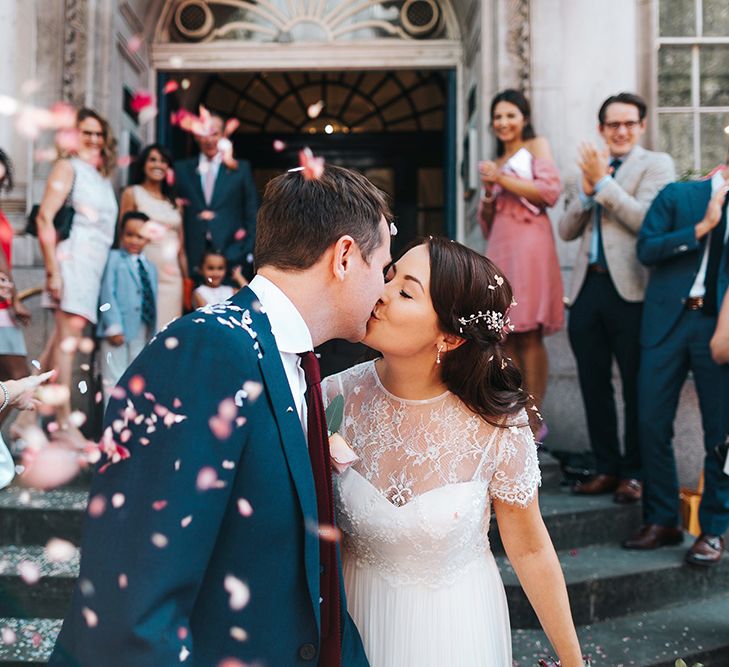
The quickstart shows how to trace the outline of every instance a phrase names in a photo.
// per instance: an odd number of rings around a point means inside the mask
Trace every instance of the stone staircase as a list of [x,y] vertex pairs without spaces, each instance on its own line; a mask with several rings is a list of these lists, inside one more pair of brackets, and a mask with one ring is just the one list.
[[[699,661],[706,667],[729,667],[729,556],[711,570],[688,567],[681,560],[692,539],[688,535],[684,546],[643,553],[623,551],[617,543],[637,528],[640,522],[640,507],[614,505],[609,497],[577,498],[559,485],[560,473],[555,462],[545,457],[540,502],[544,519],[561,561],[583,650],[592,656],[595,667],[672,667],[679,656],[690,665]],[[79,487],[41,493],[11,487],[0,493],[0,667],[26,667],[44,664],[55,640],[78,570],[78,558],[63,562],[47,562],[43,546],[54,536],[79,544],[86,492]],[[493,525],[490,538],[503,575],[511,615],[515,667],[535,667],[539,658],[547,657],[553,652],[503,552],[497,529]],[[26,560],[37,565],[42,576],[36,584],[28,585],[18,574],[18,564]],[[3,644],[3,635],[16,637],[12,644]]]

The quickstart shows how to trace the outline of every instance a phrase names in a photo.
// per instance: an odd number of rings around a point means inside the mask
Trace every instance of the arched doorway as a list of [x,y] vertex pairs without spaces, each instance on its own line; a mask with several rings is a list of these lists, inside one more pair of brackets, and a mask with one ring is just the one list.
[[[456,238],[460,187],[455,177],[459,156],[457,135],[461,65],[461,46],[457,22],[449,0],[169,0],[160,11],[151,51],[159,98],[158,137],[182,156],[195,150],[190,138],[169,125],[170,112],[181,106],[195,111],[200,103],[242,123],[233,138],[237,156],[250,160],[259,188],[273,175],[296,164],[298,150],[305,145],[330,162],[360,169],[391,195],[401,231],[398,244],[418,234],[442,233]],[[163,95],[164,85],[172,79],[185,84],[170,95]],[[317,116],[309,113],[312,106],[321,108]]]

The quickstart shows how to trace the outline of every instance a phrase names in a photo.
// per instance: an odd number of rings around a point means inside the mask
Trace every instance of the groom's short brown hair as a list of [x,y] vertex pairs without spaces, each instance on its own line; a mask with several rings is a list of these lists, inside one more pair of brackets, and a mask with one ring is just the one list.
[[346,234],[354,238],[366,262],[381,242],[380,222],[383,217],[389,222],[392,216],[384,194],[360,173],[342,167],[327,165],[319,179],[306,180],[300,171],[284,173],[272,179],[266,186],[263,200],[257,215],[255,251],[255,267],[270,266],[285,270],[304,270],[314,265],[331,245]]

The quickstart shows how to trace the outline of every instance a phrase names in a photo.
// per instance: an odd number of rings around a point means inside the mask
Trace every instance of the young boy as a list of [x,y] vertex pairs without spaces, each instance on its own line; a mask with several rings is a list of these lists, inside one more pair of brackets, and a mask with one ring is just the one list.
[[157,288],[157,268],[143,255],[142,251],[148,240],[142,233],[143,226],[149,219],[146,214],[136,211],[129,211],[122,217],[121,226],[120,249],[111,249],[102,279],[100,298],[100,315],[96,334],[101,340],[101,365],[104,395],[106,404],[113,388],[126,369],[155,333]]

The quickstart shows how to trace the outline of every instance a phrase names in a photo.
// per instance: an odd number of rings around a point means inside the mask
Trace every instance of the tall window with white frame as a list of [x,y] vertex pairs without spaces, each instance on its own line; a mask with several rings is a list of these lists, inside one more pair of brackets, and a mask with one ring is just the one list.
[[687,177],[704,173],[725,160],[729,143],[729,0],[657,0],[658,15],[657,106],[659,137],[659,148],[673,155],[679,176]]

